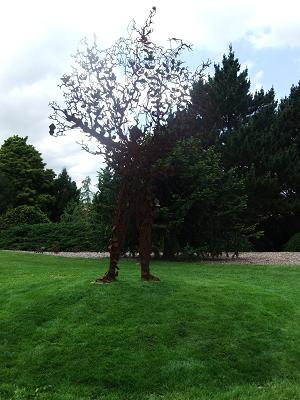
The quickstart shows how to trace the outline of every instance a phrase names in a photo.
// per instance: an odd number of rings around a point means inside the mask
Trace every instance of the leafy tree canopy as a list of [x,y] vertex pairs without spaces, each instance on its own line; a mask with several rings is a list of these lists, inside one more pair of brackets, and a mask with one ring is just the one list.
[[52,219],[55,221],[59,221],[61,217],[69,203],[73,203],[77,204],[79,201],[80,191],[77,187],[76,182],[72,181],[72,180],[67,171],[66,168],[63,168],[60,174],[55,178],[54,183],[54,191],[55,201],[53,205]]
[[3,217],[1,217],[0,224],[2,228],[6,228],[12,226],[16,226],[26,224],[37,224],[50,222],[50,221],[46,214],[41,211],[38,207],[34,206],[21,205],[15,208],[10,209],[5,213]]
[[27,205],[39,207],[42,210],[49,212],[49,206],[54,202],[53,191],[53,181],[55,174],[51,169],[45,169],[45,164],[42,159],[41,154],[31,145],[27,143],[27,137],[23,138],[16,135],[7,139],[0,148],[0,173],[5,175],[11,182],[14,188],[15,195],[11,202],[12,207],[16,207],[20,205]]
[[244,215],[246,211],[247,201],[243,179],[238,177],[236,169],[225,171],[222,166],[220,153],[219,155],[215,148],[204,149],[199,139],[192,138],[178,143],[173,152],[163,161],[175,172],[161,185],[160,197],[161,207],[159,213],[160,224],[165,226],[166,234],[164,240],[168,240],[168,236],[171,235],[173,244],[177,243],[177,250],[183,251],[186,246],[196,249],[205,254],[218,255],[224,251],[237,250],[241,242],[249,233],[244,223]]
[[0,215],[4,213],[9,207],[12,207],[14,199],[15,199],[15,189],[13,184],[11,180],[7,174],[3,172],[0,172]]
[[230,45],[228,55],[224,55],[221,64],[214,64],[214,74],[206,79],[202,77],[198,80],[194,82],[193,88],[191,93],[193,106],[192,109],[198,116],[198,127],[203,143],[209,145],[217,143],[220,139],[221,143],[228,132],[239,127],[248,115],[251,104],[250,83],[247,69],[241,71],[241,66]]

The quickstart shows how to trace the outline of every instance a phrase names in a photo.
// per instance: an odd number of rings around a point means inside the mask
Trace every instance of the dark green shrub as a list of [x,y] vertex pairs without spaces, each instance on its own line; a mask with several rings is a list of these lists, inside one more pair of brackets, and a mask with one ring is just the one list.
[[294,234],[283,247],[282,251],[293,252],[299,252],[300,250],[300,232],[295,234]]
[[241,252],[253,251],[253,246],[247,237],[240,235],[235,235],[234,235],[226,237],[222,240],[211,242],[212,243],[206,242],[201,246],[194,248],[188,245],[183,249],[182,256],[183,259],[196,259],[217,258],[225,255],[229,253],[233,253],[237,255]]
[[55,249],[61,251],[105,251],[107,247],[107,243],[103,239],[99,231],[98,227],[90,224],[51,223],[47,223],[45,224],[23,225],[10,227],[0,231],[0,249],[21,250],[35,250],[43,247],[47,250]]
[[34,206],[22,205],[15,208],[8,209],[7,211],[1,219],[0,223],[0,227],[5,228],[12,226],[27,224],[38,224],[50,222],[50,221],[46,214],[42,212],[39,207]]

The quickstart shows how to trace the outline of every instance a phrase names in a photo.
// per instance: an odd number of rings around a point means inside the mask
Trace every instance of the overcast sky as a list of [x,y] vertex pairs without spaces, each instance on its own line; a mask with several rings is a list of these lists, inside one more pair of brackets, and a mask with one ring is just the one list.
[[89,174],[95,183],[96,172],[101,168],[101,158],[84,152],[76,142],[76,138],[72,134],[63,138],[51,138],[48,133],[50,108],[47,103],[59,97],[58,83],[63,73],[67,72],[78,43],[85,36],[92,39],[96,33],[99,44],[107,47],[126,32],[127,25],[132,18],[142,23],[152,6],[158,7],[155,22],[156,38],[163,44],[168,44],[167,39],[171,37],[178,37],[193,44],[194,50],[188,57],[188,62],[192,68],[208,58],[214,62],[219,62],[231,42],[236,55],[243,66],[248,68],[253,90],[260,88],[268,89],[273,86],[278,97],[288,95],[291,85],[297,84],[300,79],[300,2],[296,0],[275,1],[255,0],[211,0],[207,1],[195,0],[178,1],[174,0],[129,0],[125,1],[105,0],[53,0],[49,1],[33,0],[1,0],[0,45],[0,146],[5,139],[13,134],[29,137],[28,142],[34,145],[42,154],[45,162],[58,173],[63,167],[67,168],[70,174],[79,184]]

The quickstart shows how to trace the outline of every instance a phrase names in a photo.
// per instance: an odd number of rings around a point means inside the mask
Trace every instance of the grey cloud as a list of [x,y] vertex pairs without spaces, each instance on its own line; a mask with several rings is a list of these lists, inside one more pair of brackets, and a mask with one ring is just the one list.
[[70,56],[75,50],[80,39],[79,34],[73,31],[69,31],[61,26],[53,27],[49,30],[45,30],[40,37],[37,37],[34,42],[29,43],[24,47],[7,62],[3,71],[0,83],[1,88],[5,90],[11,90],[16,87],[31,85],[45,79],[50,76],[55,77],[60,76],[66,69],[71,60]]
[[[24,47],[8,61],[2,71],[0,81],[0,146],[5,139],[13,134],[29,137],[29,142],[36,146],[43,156],[49,167],[58,172],[64,167],[70,168],[76,164],[81,152],[80,146],[75,144],[66,146],[61,142],[49,140],[48,131],[50,109],[48,105],[49,101],[57,99],[59,95],[57,88],[60,76],[66,71],[71,60],[70,56],[77,46],[79,35],[62,27],[52,27],[51,31],[46,30],[33,42]],[[70,155],[65,158],[65,154]]]

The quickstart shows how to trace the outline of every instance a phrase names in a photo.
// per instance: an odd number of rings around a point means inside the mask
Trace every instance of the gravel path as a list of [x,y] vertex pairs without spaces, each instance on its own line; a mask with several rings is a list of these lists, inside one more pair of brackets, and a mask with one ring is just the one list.
[[[300,265],[300,252],[242,252],[237,259],[228,258],[224,257],[216,260],[208,260],[202,261],[206,263],[209,262],[215,262],[235,264],[256,264],[265,265],[269,264],[288,265]],[[82,258],[88,258],[97,259],[109,257],[109,253],[97,252],[62,252],[56,253],[48,252],[44,252],[43,255],[53,255],[65,257]]]
[[237,264],[258,264],[265,265],[269,264],[288,265],[300,265],[300,252],[242,252],[237,259],[229,259],[230,263]]

